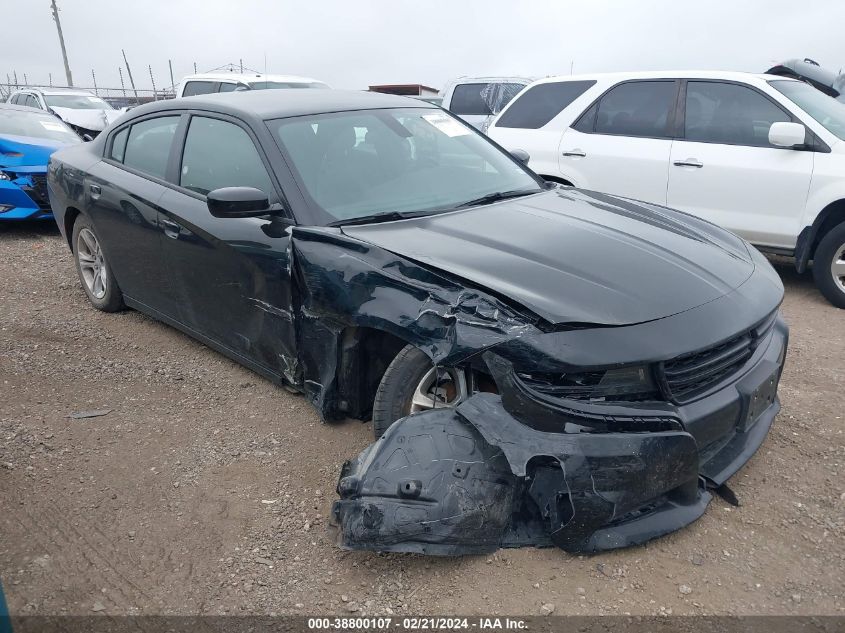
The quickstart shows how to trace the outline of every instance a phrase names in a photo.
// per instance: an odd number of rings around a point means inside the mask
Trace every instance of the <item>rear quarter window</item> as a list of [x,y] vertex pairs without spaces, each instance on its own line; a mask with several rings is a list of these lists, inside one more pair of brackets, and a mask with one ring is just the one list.
[[217,82],[207,81],[190,81],[185,84],[182,96],[191,96],[207,94],[216,92]]
[[530,88],[517,99],[502,115],[496,123],[495,127],[537,129],[544,126],[596,83],[595,81],[586,80],[584,81],[571,81],[539,84]]

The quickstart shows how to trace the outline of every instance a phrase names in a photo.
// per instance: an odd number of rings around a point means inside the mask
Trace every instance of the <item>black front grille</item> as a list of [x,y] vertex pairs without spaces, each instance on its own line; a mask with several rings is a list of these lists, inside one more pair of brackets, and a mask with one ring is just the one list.
[[716,346],[681,356],[662,364],[662,373],[670,396],[677,401],[687,401],[704,392],[739,370],[748,360],[761,340],[772,330],[776,317],[776,312],[756,327]]
[[42,174],[29,175],[33,183],[33,186],[23,186],[22,188],[27,195],[37,204],[40,209],[48,210],[50,207],[47,185],[46,175]]

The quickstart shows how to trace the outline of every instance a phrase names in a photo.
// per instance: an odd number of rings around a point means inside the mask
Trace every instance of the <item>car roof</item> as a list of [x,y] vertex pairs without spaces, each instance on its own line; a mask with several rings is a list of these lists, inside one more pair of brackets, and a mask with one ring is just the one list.
[[132,115],[146,114],[159,111],[192,109],[207,110],[235,115],[246,115],[265,120],[285,117],[335,112],[385,108],[431,108],[432,105],[417,99],[380,93],[340,90],[258,90],[200,95],[149,103],[131,109]]
[[227,80],[247,83],[253,81],[271,81],[297,83],[325,83],[317,79],[302,76],[252,73],[238,73],[223,72],[219,73],[202,73],[185,76],[182,81],[184,82],[194,80],[209,80],[218,81]]
[[17,92],[36,92],[45,95],[61,95],[96,96],[93,92],[80,89],[67,88],[33,87],[21,87],[14,91]]
[[585,80],[620,81],[635,79],[716,79],[740,81],[746,82],[750,81],[762,81],[771,80],[773,76],[760,73],[751,73],[735,71],[703,70],[668,70],[664,71],[648,71],[581,74],[553,76],[538,80],[538,83]]
[[45,116],[49,116],[48,114],[39,108],[37,108],[26,106],[8,103],[4,102],[0,102],[0,110],[11,110],[24,112],[31,113],[37,113]]

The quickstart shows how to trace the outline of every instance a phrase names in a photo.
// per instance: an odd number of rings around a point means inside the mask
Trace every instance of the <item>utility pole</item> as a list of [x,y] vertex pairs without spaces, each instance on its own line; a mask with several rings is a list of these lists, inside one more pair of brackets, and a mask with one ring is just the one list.
[[168,61],[169,71],[171,82],[171,89],[175,91],[175,85],[172,67],[172,61],[169,59]]
[[121,48],[121,50],[127,70],[130,82],[132,88],[137,102],[138,100],[138,95],[137,90],[135,87],[134,80],[132,76],[131,70],[129,66],[128,61],[125,54],[125,50]]
[[156,88],[152,70],[151,65],[148,66],[152,86],[153,90],[153,100],[157,100]]
[[92,69],[92,76],[95,94],[96,95],[98,96],[98,90],[95,73],[94,69]]
[[126,92],[122,71],[122,67],[118,68],[123,97],[126,97]]
[[51,8],[54,20],[56,24],[65,70],[67,83],[69,87],[73,87],[73,83],[71,71],[69,65],[62,29],[58,12],[59,12],[56,2],[56,0],[51,0]]

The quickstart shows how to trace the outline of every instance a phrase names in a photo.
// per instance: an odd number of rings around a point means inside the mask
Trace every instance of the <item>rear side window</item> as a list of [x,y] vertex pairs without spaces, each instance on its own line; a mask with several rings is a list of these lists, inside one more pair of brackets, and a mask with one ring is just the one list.
[[595,124],[595,133],[639,137],[669,137],[668,128],[670,116],[675,104],[676,86],[675,81],[636,81],[617,85],[602,97],[598,106]]
[[110,154],[110,158],[119,162],[123,162],[125,155],[125,151],[130,128],[127,127],[117,133],[113,138]]
[[164,179],[171,147],[180,116],[165,116],[142,121],[131,126],[125,147],[123,159],[124,165],[136,169],[152,176]]
[[231,92],[236,90],[238,86],[237,84],[229,82],[221,82],[219,88],[218,92]]
[[16,94],[12,96],[10,100],[10,103],[14,104],[18,104],[19,99],[20,95],[18,94]]
[[533,129],[537,129],[545,125],[597,82],[594,81],[569,81],[565,82],[546,83],[537,85],[530,88],[512,104],[496,123],[496,127]]
[[207,94],[216,92],[216,82],[208,81],[190,81],[186,83],[182,96],[191,96]]
[[185,144],[180,174],[180,185],[192,191],[205,195],[215,189],[225,187],[244,186],[258,188],[272,198],[274,193],[274,189],[260,156],[252,140],[245,130],[233,123],[206,117],[192,117]]
[[774,122],[787,122],[792,119],[787,113],[761,94],[747,87],[729,83],[689,81],[687,85],[685,112],[685,140],[692,141],[764,147],[769,147],[768,136],[769,129]]
[[492,82],[494,83],[482,83],[460,84],[455,87],[452,95],[451,102],[448,109],[456,115],[481,115],[485,116],[499,113],[525,86],[519,83]]

